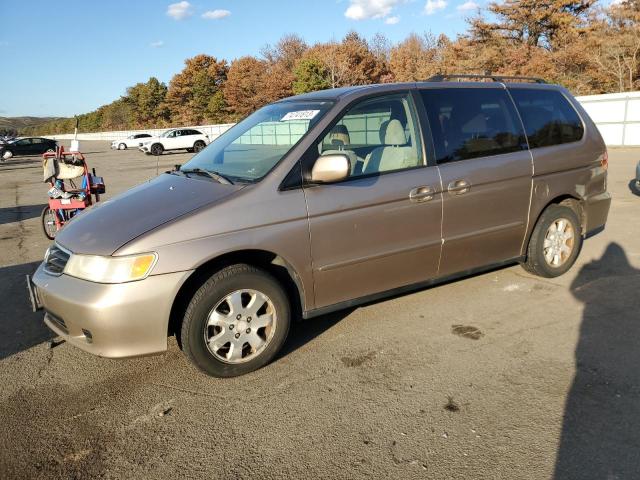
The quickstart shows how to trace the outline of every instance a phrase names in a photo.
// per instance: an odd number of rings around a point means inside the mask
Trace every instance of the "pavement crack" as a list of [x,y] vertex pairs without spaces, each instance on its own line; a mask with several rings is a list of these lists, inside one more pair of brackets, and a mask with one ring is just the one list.
[[202,396],[219,399],[221,400],[225,398],[225,397],[218,395],[208,393],[184,388],[166,384],[153,382],[147,384],[159,387],[166,388],[198,396]]
[[548,280],[541,277],[534,277],[524,274],[515,272],[517,271],[507,270],[507,273],[510,273],[518,277],[531,281],[533,280],[542,283],[550,285],[556,287],[561,288],[564,286]]
[[44,372],[50,364],[52,360],[53,356],[53,352],[54,353],[52,349],[48,349],[45,359],[45,363],[39,369],[37,373],[37,376],[39,379],[43,377]]

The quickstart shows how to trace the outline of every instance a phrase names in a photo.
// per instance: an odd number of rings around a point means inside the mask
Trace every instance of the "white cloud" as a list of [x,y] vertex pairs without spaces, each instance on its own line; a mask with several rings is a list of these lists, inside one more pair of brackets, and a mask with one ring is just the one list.
[[472,0],[469,0],[464,3],[457,6],[456,9],[459,11],[465,11],[474,10],[478,8],[479,8],[479,6],[476,2]]
[[445,9],[447,5],[447,0],[427,0],[424,9],[424,13],[427,15],[431,15],[437,12],[437,11]]
[[400,17],[398,16],[393,16],[386,18],[385,23],[389,25],[394,25],[400,22]]
[[350,4],[344,14],[348,18],[355,20],[377,19],[388,17],[396,6],[405,0],[349,0]]
[[167,9],[166,14],[176,20],[181,20],[187,18],[193,14],[191,5],[188,1],[184,1],[184,0],[177,3],[170,4]]
[[231,15],[231,13],[229,10],[218,9],[214,10],[208,11],[203,14],[202,13],[202,18],[207,19],[216,20],[221,19],[227,17]]
[[159,40],[150,43],[149,46],[153,48],[160,48],[164,45],[164,41],[163,40]]

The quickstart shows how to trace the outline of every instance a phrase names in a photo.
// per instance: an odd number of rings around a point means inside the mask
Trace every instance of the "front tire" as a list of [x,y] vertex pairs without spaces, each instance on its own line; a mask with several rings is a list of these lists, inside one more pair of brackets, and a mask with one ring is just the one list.
[[4,161],[8,160],[13,157],[13,152],[10,150],[4,150],[1,155],[0,160]]
[[186,310],[181,329],[181,342],[184,353],[194,365],[207,374],[218,377],[231,377],[245,374],[258,369],[270,362],[282,347],[288,335],[291,311],[287,295],[277,280],[264,270],[245,264],[236,264],[223,269],[213,275],[197,290]]
[[50,206],[45,206],[41,213],[41,221],[44,233],[46,237],[50,240],[54,240],[56,236],[57,232],[56,217],[56,212],[49,207]]
[[567,272],[574,265],[582,246],[582,238],[579,218],[575,211],[567,206],[561,205],[550,205],[543,213],[539,219],[530,238],[527,253],[527,261],[522,265],[524,269],[535,275],[547,278],[557,277]]
[[151,145],[150,153],[153,155],[158,156],[163,154],[164,149],[162,145],[158,143]]

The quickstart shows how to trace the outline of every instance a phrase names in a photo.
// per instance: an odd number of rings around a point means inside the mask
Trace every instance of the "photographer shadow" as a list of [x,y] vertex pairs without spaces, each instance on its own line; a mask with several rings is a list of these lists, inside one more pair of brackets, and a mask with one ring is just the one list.
[[554,478],[559,479],[623,479],[640,478],[640,270],[630,265],[622,246],[611,242],[601,258],[583,266],[571,287],[571,293],[585,305],[575,354],[576,362],[576,374],[567,398]]

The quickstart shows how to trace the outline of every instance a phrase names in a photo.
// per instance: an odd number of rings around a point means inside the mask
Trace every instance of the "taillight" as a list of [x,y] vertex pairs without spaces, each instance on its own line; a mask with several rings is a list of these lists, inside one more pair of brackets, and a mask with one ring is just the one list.
[[602,168],[606,170],[608,169],[608,151],[605,150],[605,151],[602,158],[601,163]]

